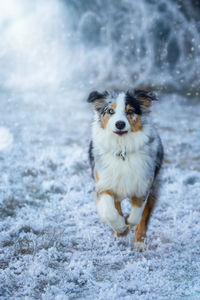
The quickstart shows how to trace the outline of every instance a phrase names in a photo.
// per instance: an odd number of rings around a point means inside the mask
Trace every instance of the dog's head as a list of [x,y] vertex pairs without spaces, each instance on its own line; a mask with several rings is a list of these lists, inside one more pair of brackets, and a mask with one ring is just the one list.
[[117,92],[106,92],[100,93],[96,91],[91,92],[88,98],[88,103],[93,103],[95,111],[97,112],[99,118],[100,126],[104,129],[108,130],[119,136],[123,136],[130,132],[136,132],[142,129],[143,123],[150,112],[150,108],[152,101],[157,100],[156,96],[152,92],[148,92],[143,90],[136,90],[132,89],[126,92],[115,93]]

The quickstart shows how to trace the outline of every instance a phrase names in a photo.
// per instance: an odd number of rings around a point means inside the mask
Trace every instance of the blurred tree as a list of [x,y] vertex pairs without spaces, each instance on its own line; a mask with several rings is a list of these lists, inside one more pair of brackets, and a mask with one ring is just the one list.
[[172,1],[154,0],[129,1],[121,0],[117,1],[95,0],[66,0],[65,2],[69,10],[71,10],[75,16],[73,24],[77,40],[87,47],[101,48],[104,47],[108,48],[115,72],[109,71],[108,77],[111,82],[118,79],[125,85],[129,85],[133,82],[138,85],[146,85],[150,86],[155,84],[159,88],[187,93],[188,95],[192,93],[198,95],[200,88],[200,71],[199,67],[200,53],[200,38],[199,34],[200,26],[199,18],[200,14],[200,1],[194,0],[170,0]]

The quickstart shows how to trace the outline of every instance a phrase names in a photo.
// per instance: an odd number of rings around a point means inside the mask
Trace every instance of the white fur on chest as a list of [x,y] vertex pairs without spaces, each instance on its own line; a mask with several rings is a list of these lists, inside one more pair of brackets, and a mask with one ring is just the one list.
[[111,153],[107,153],[103,156],[101,165],[98,170],[99,179],[96,185],[97,190],[101,191],[106,190],[111,190],[116,195],[119,200],[129,197],[135,196],[140,197],[145,196],[148,188],[149,183],[149,179],[151,175],[151,161],[148,155],[141,152],[137,152],[139,153],[130,154],[123,160],[119,157]]
[[[111,190],[116,195],[119,200],[121,200],[127,197],[144,197],[148,191],[149,181],[153,176],[155,163],[153,158],[157,149],[157,139],[148,147],[149,136],[156,136],[156,132],[153,126],[149,123],[143,126],[143,130],[133,133],[129,133],[126,135],[121,137],[114,134],[108,130],[100,128],[97,118],[93,124],[93,140],[95,163],[95,170],[98,174],[99,179],[96,183],[96,187],[97,191]],[[127,153],[124,160],[116,154],[123,152]]]

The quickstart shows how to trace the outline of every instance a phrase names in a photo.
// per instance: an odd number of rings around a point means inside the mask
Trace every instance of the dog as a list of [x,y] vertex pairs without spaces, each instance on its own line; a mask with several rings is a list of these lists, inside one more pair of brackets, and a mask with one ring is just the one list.
[[[150,217],[157,198],[157,192],[159,185],[158,174],[162,164],[163,158],[163,148],[161,140],[156,129],[151,122],[150,113],[151,103],[157,99],[156,95],[152,92],[135,89],[131,89],[126,92],[107,91],[103,92],[94,91],[89,94],[87,101],[93,104],[94,112],[94,121],[92,127],[92,138],[89,148],[89,158],[93,176],[95,180],[95,199],[98,213],[102,222],[110,226],[114,232],[115,236],[119,237],[127,235],[131,227],[135,224],[135,247],[139,249],[143,248],[145,244],[146,233]],[[131,202],[131,210],[129,216],[124,217],[121,207],[121,201],[126,198],[129,198]]]

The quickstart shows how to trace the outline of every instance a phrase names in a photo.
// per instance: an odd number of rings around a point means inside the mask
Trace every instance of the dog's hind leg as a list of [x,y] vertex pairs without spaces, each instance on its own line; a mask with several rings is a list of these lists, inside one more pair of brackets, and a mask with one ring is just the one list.
[[134,246],[137,250],[141,251],[144,249],[145,245],[145,241],[146,233],[151,215],[156,201],[155,197],[156,196],[151,193],[150,193],[147,200],[142,216],[140,223],[135,227],[135,241]]

